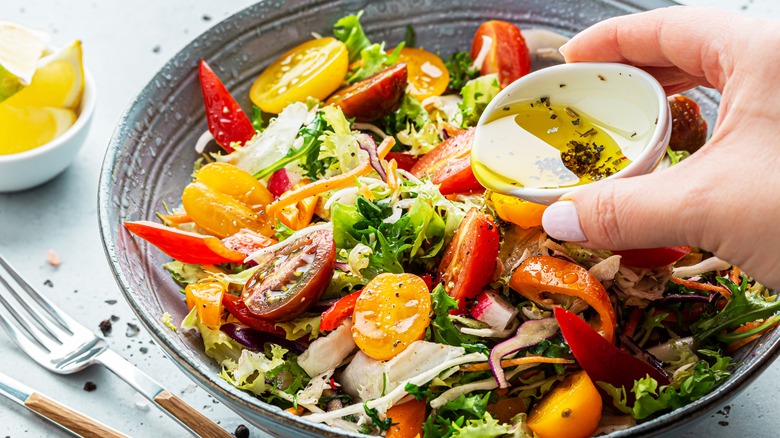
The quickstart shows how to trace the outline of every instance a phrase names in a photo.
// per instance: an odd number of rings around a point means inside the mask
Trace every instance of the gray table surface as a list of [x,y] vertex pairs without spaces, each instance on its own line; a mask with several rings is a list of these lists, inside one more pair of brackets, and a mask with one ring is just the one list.
[[[99,171],[108,139],[116,122],[130,100],[166,61],[192,39],[214,24],[253,2],[249,0],[170,0],[166,1],[144,0],[2,0],[2,19],[20,22],[53,33],[53,44],[62,45],[78,37],[84,42],[86,63],[97,81],[98,103],[93,125],[86,143],[72,166],[56,179],[36,189],[14,194],[0,194],[0,251],[36,286],[41,288],[54,302],[89,327],[97,330],[101,320],[114,317],[113,331],[107,338],[111,347],[183,399],[232,432],[243,421],[186,378],[152,341],[146,332],[132,330],[139,324],[118,290],[104,256],[98,230],[96,197]],[[129,387],[103,368],[94,367],[75,375],[61,376],[47,372],[21,353],[4,334],[0,334],[0,371],[11,376],[132,436],[186,436],[185,432],[159,411],[149,406]],[[729,437],[737,435],[766,437],[777,436],[780,422],[772,412],[780,387],[780,364],[775,364],[719,413],[711,416],[683,436]],[[64,436],[60,430],[4,398],[0,398],[0,437],[33,437]],[[774,0],[749,0],[727,1],[687,0],[688,4],[715,5],[754,16],[780,18],[780,9]],[[50,249],[60,254],[63,263],[55,268],[47,263],[46,252]],[[86,381],[93,381],[98,388],[90,393],[82,390]],[[252,437],[268,437],[263,432],[250,427]]]

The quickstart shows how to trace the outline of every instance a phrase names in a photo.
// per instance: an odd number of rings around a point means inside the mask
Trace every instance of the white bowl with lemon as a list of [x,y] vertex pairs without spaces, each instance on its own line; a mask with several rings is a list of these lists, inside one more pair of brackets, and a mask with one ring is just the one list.
[[19,191],[34,187],[52,179],[68,167],[85,141],[95,107],[96,98],[94,81],[88,71],[83,67],[81,42],[77,40],[61,49],[53,49],[48,45],[48,35],[15,24],[0,22],[0,192]]

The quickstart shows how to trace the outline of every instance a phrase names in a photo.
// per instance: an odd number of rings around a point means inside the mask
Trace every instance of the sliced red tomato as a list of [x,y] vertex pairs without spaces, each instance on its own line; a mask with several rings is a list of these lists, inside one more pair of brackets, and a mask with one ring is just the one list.
[[357,300],[361,293],[361,290],[350,294],[338,300],[324,312],[321,314],[320,330],[325,331],[332,331],[339,327],[344,320],[352,316]]
[[447,248],[439,265],[437,283],[442,283],[447,293],[458,302],[460,311],[465,310],[466,300],[477,296],[491,279],[494,271],[499,250],[499,232],[491,216],[472,208],[464,218]]
[[484,23],[478,28],[473,41],[471,51],[471,58],[477,61],[484,44],[491,44],[481,64],[480,73],[484,75],[498,72],[500,86],[504,87],[530,72],[531,65],[529,52],[525,41],[519,28],[513,24],[503,21],[493,20]]
[[654,269],[669,265],[676,262],[689,253],[692,249],[688,246],[676,246],[674,247],[666,247],[622,250],[613,250],[612,253],[621,256],[621,263],[630,266],[646,269]]
[[411,169],[411,173],[418,178],[430,177],[432,183],[440,185],[441,194],[463,193],[483,189],[482,185],[478,182],[471,169],[470,156],[471,148],[474,137],[475,128],[471,128],[449,138],[421,157]]
[[239,105],[228,91],[222,82],[204,60],[200,60],[199,73],[201,88],[206,109],[206,113],[209,130],[219,145],[228,153],[233,151],[230,143],[239,143],[243,145],[255,135],[255,130],[251,122]]
[[216,264],[232,262],[242,262],[246,255],[230,248],[217,238],[181,230],[150,221],[123,222],[126,229],[155,246],[167,255],[182,263],[193,264]]
[[414,156],[408,153],[400,152],[390,152],[386,155],[385,160],[389,162],[390,160],[395,159],[397,164],[398,168],[403,170],[410,171],[418,161],[417,157]]
[[332,104],[340,107],[346,117],[353,118],[359,122],[372,122],[396,110],[401,102],[407,82],[407,71],[406,64],[401,63],[389,67],[370,77],[338,91],[328,98],[325,104]]
[[326,288],[333,274],[336,252],[332,232],[328,230],[318,230],[306,234],[283,246],[259,262],[259,268],[247,282],[242,293],[242,298],[249,310],[259,317],[275,321],[282,321],[291,319],[303,312],[316,303]]
[[222,303],[225,309],[241,323],[251,328],[265,332],[285,336],[286,332],[282,329],[276,327],[276,323],[267,319],[258,316],[253,313],[247,308],[242,299],[238,296],[225,293],[222,298]]

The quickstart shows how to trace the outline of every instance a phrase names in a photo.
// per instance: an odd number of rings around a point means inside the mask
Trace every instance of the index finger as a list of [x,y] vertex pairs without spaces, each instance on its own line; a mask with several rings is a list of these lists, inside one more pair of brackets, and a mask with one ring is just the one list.
[[737,36],[741,34],[737,29],[745,25],[742,16],[719,10],[676,6],[606,20],[583,31],[561,48],[567,62],[621,62],[646,67],[675,67],[692,77],[700,78],[704,82],[721,89],[725,79],[723,72],[731,70],[731,49]]

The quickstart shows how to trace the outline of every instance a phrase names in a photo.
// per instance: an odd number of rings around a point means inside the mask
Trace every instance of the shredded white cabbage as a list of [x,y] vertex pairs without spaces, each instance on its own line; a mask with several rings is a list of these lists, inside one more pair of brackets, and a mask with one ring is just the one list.
[[731,268],[732,264],[716,257],[711,257],[694,265],[675,268],[673,270],[672,276],[678,278],[685,278],[694,276],[713,271],[724,270]]

